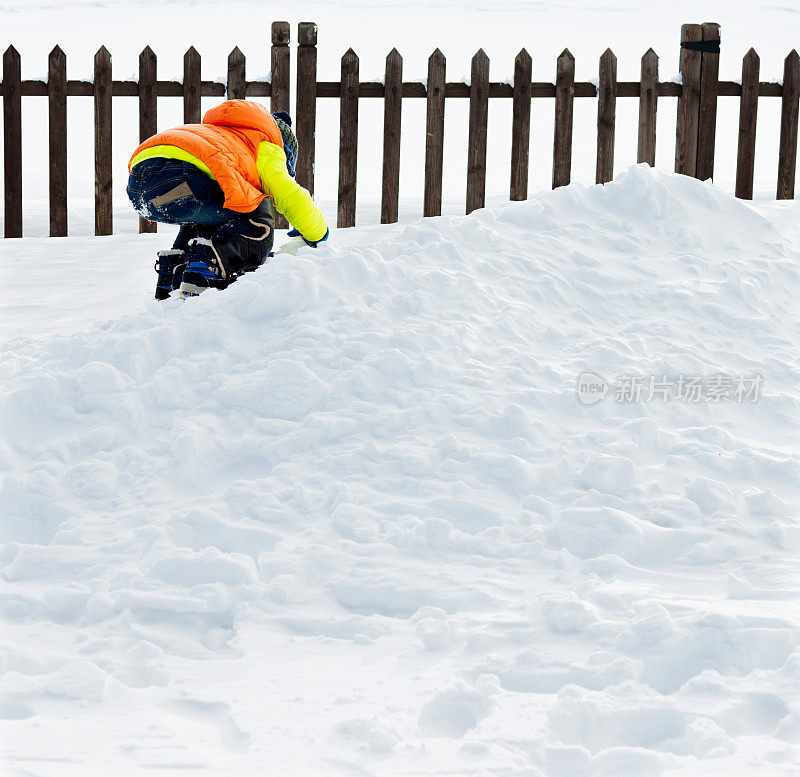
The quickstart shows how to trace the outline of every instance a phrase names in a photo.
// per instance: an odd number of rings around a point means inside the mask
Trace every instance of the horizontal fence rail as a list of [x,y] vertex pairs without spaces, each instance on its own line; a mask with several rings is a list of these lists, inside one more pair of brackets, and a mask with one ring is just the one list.
[[[299,146],[297,181],[314,193],[316,99],[333,97],[341,102],[337,226],[355,226],[357,177],[358,105],[361,98],[384,99],[381,222],[389,224],[398,220],[402,99],[426,99],[424,216],[441,214],[445,107],[447,98],[470,99],[466,213],[485,205],[488,100],[502,97],[513,101],[510,200],[527,198],[532,99],[555,99],[552,187],[570,183],[574,98],[593,98],[598,101],[596,183],[605,183],[613,178],[616,98],[639,98],[637,161],[655,165],[657,99],[670,96],[678,99],[674,170],[703,179],[713,177],[717,98],[741,98],[735,196],[751,200],[753,193],[757,107],[759,97],[782,98],[777,199],[794,198],[800,92],[800,59],[794,50],[785,58],[783,83],[759,81],[759,55],[751,48],[743,59],[741,82],[719,80],[720,33],[717,23],[689,24],[681,26],[680,83],[658,80],[659,58],[652,48],[642,56],[640,81],[617,81],[617,58],[609,48],[600,58],[597,83],[575,81],[575,59],[567,49],[557,58],[555,83],[531,81],[532,58],[524,48],[515,58],[513,84],[489,80],[489,57],[480,49],[472,59],[470,83],[446,81],[446,60],[439,48],[429,57],[427,82],[402,81],[403,57],[394,48],[387,57],[384,83],[360,82],[358,56],[351,48],[343,55],[339,81],[317,81],[317,25],[306,21],[298,25],[294,124]],[[22,96],[49,98],[50,235],[67,235],[67,97],[93,97],[95,116],[95,234],[113,233],[112,198],[111,122],[114,96],[139,98],[140,142],[156,134],[158,97],[183,97],[185,123],[201,121],[201,97],[236,99],[270,97],[270,111],[290,109],[290,28],[287,22],[272,23],[271,80],[246,80],[246,59],[237,47],[228,56],[227,82],[200,79],[201,55],[191,46],[184,58],[183,81],[157,80],[157,55],[147,46],[139,57],[139,80],[113,80],[110,54],[103,46],[94,57],[94,81],[66,79],[66,56],[58,46],[49,55],[47,81],[22,79],[20,55],[11,45],[3,55],[2,94],[4,125],[5,237],[22,237]],[[157,226],[140,219],[140,232],[154,232]]]

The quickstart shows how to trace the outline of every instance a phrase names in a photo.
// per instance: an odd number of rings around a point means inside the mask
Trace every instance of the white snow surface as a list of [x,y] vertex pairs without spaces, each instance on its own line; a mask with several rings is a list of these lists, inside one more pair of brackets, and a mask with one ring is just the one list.
[[[798,362],[800,275],[800,205],[743,203],[709,184],[638,166],[604,186],[572,185],[525,202],[394,226],[335,231],[329,243],[273,260],[228,289],[187,301],[152,302],[150,262],[164,235],[3,241],[1,386],[0,708],[3,774],[29,777],[199,773],[211,775],[512,775],[566,777],[677,775],[797,775],[800,751]],[[588,408],[576,401],[575,378],[586,369],[602,375],[763,374],[759,403],[602,402]]]

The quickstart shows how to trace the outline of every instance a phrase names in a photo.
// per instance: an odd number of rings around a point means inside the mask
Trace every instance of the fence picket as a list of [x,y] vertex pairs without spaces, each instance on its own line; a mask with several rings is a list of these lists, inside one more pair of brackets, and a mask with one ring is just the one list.
[[[715,148],[719,62],[719,52],[703,51],[701,57],[700,111],[698,125],[697,160],[696,177],[701,180],[713,179]],[[703,42],[720,44],[720,26],[714,23],[704,23],[702,27]]]
[[67,195],[67,98],[66,55],[57,45],[50,53],[48,61],[48,102],[49,124],[49,198],[50,236],[68,236]]
[[397,49],[393,48],[386,59],[385,73],[383,170],[381,216],[381,223],[394,223],[398,221],[401,137],[402,79],[403,60]]
[[22,237],[22,146],[21,101],[22,92],[21,75],[21,57],[13,46],[9,46],[3,57],[3,83],[4,143],[4,214],[5,222],[4,231],[5,237]]
[[567,48],[557,59],[556,93],[552,189],[570,184],[571,172],[571,164],[573,117],[573,110],[575,86],[574,78],[575,70],[575,59]]
[[[272,22],[271,33],[271,73],[270,106],[271,112],[284,111],[290,111],[290,52],[289,48],[290,34],[290,26],[287,21]],[[275,213],[275,228],[284,229],[288,228],[288,223],[282,214]]]
[[641,60],[638,137],[637,163],[646,163],[653,167],[655,166],[656,132],[656,125],[658,90],[658,56],[651,47],[643,56]]
[[184,123],[188,124],[201,122],[202,109],[201,104],[201,58],[196,49],[192,46],[187,51],[184,57],[184,78],[183,82],[184,114]]
[[613,180],[615,132],[617,77],[617,58],[610,49],[606,49],[600,60],[599,69],[598,95],[597,134],[596,184],[600,184]]
[[682,79],[682,87],[678,102],[676,133],[676,147],[675,172],[695,177],[697,170],[697,149],[700,106],[701,51],[683,47],[684,43],[700,43],[702,39],[702,27],[698,24],[684,24],[681,28],[681,37],[680,72]]
[[793,199],[794,195],[798,132],[798,101],[800,97],[800,62],[797,51],[793,49],[785,59],[784,70],[778,172],[777,199]]
[[355,226],[356,208],[357,141],[358,133],[359,60],[351,47],[343,56],[341,62],[340,131],[339,177],[337,226],[341,228]]
[[290,26],[287,21],[272,22],[271,33],[271,79],[270,108],[271,112],[282,111],[289,111],[290,105],[290,52],[289,48],[290,36]]
[[445,96],[446,84],[445,80],[446,68],[446,60],[442,52],[438,48],[429,56],[427,83],[425,173],[423,216],[437,216],[441,214],[444,137]]
[[760,58],[752,47],[743,59],[742,68],[742,91],[740,101],[740,111],[735,196],[744,199],[752,199],[754,174],[757,112],[759,91]]
[[95,235],[113,235],[113,205],[112,130],[112,74],[111,55],[103,45],[97,52],[94,59],[94,101],[95,123]]
[[490,61],[482,48],[472,58],[471,69],[469,127],[467,178],[466,209],[467,214],[485,205],[485,195],[487,144],[489,76]]
[[315,159],[316,94],[317,84],[317,24],[309,22],[301,22],[298,26],[297,79],[296,113],[295,122],[298,144],[297,181],[313,195],[314,189]]
[[237,45],[230,53],[228,59],[227,74],[226,99],[246,99],[246,62],[245,57]]
[[517,201],[526,200],[528,189],[531,107],[532,59],[524,47],[518,54],[515,60],[512,119],[511,170],[510,199]]
[[[139,59],[139,141],[143,142],[157,133],[157,57],[148,45],[141,53]],[[156,223],[139,217],[139,233],[154,233],[158,230]]]

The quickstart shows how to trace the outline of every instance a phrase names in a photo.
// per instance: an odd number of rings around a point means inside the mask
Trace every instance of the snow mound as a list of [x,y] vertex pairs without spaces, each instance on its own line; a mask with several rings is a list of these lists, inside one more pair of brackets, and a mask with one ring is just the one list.
[[[317,250],[279,257],[222,293],[210,292],[190,302],[130,304],[121,280],[118,317],[84,311],[83,324],[58,332],[59,309],[50,309],[51,331],[7,339],[0,361],[1,591],[0,706],[8,768],[35,775],[169,773],[197,767],[214,774],[262,774],[267,758],[276,774],[520,774],[529,775],[790,774],[800,759],[800,701],[796,556],[800,545],[800,497],[798,326],[800,209],[794,204],[753,207],[706,184],[637,166],[607,186],[573,186],[502,207],[386,228],[342,232]],[[609,395],[594,405],[578,402],[576,380],[587,372],[618,385],[624,376],[762,376],[759,401],[685,401]],[[26,256],[76,255],[89,270],[107,265],[110,246],[148,265],[153,241],[122,239],[18,242]],[[4,299],[18,332],[26,329],[22,310]]]

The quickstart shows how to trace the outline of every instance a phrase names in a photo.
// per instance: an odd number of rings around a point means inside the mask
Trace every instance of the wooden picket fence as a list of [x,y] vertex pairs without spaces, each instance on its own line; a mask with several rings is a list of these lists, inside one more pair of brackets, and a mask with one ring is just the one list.
[[[736,197],[753,198],[757,106],[760,97],[782,98],[777,199],[794,198],[800,91],[800,59],[795,49],[785,58],[783,83],[759,82],[759,55],[752,49],[744,56],[741,83],[719,80],[720,30],[718,23],[688,24],[681,27],[680,71],[682,83],[658,81],[658,55],[651,49],[642,56],[640,81],[617,81],[617,60],[610,48],[600,57],[598,85],[575,81],[575,59],[567,49],[557,58],[555,82],[532,82],[532,59],[524,48],[515,58],[513,85],[489,81],[489,57],[480,49],[472,59],[470,84],[446,81],[446,60],[439,48],[429,57],[427,82],[403,82],[403,57],[394,49],[386,56],[385,83],[359,82],[359,58],[351,48],[342,57],[339,81],[317,81],[317,24],[298,24],[295,125],[300,150],[296,179],[313,194],[317,98],[336,98],[341,101],[337,227],[355,226],[359,99],[384,99],[382,223],[398,220],[402,100],[423,97],[427,102],[423,215],[441,214],[445,107],[447,98],[469,98],[469,133],[465,212],[484,206],[487,158],[488,99],[513,99],[510,200],[527,198],[532,99],[555,99],[552,187],[570,183],[574,98],[598,99],[596,183],[608,182],[613,176],[616,98],[639,98],[637,161],[655,165],[657,98],[678,98],[675,171],[702,179],[713,178],[717,97],[740,97]],[[237,98],[270,97],[270,110],[290,110],[290,25],[286,22],[272,23],[271,82],[245,80],[245,55],[236,47],[228,57],[227,83],[200,80],[200,54],[192,47],[185,53],[183,82],[157,80],[157,55],[147,46],[139,57],[139,81],[113,81],[110,52],[103,46],[94,57],[94,81],[67,80],[65,53],[57,46],[49,56],[47,81],[21,79],[20,54],[11,46],[3,56],[2,90],[4,125],[5,237],[22,237],[22,96],[47,96],[49,105],[50,235],[67,235],[67,97],[94,97],[95,133],[95,234],[112,234],[112,97],[138,97],[141,141],[157,133],[157,97],[183,96],[185,123],[201,121],[201,97]],[[140,232],[155,231],[155,225],[141,220]]]

